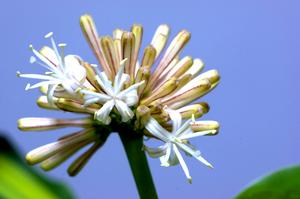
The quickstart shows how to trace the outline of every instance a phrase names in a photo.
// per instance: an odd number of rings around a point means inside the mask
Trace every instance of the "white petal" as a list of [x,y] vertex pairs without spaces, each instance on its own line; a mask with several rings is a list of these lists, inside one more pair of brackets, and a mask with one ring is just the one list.
[[53,49],[48,46],[44,46],[40,51],[41,54],[52,63],[55,65],[58,65],[59,63],[59,62]]
[[77,56],[73,55],[68,55],[64,57],[65,67],[66,72],[70,74],[70,76],[79,82],[82,82],[82,84],[84,79],[85,81],[86,76],[86,72],[85,68],[81,65],[80,64],[78,60]]
[[127,104],[120,100],[115,100],[115,105],[122,118],[122,122],[126,122],[130,120],[134,115],[134,114],[131,109],[127,106]]
[[53,72],[57,73],[61,73],[60,72],[57,67],[46,58],[32,47],[33,46],[30,46],[32,50],[32,51],[35,55],[37,57],[43,62],[47,65],[45,67]]
[[55,80],[57,79],[53,77],[48,75],[32,74],[22,74],[19,72],[17,72],[17,76],[19,77],[26,78],[34,79],[45,80]]
[[55,84],[59,84],[61,82],[55,81],[43,81],[38,83],[37,83],[33,85],[27,84],[25,90],[33,89],[38,88],[43,86],[47,86]]
[[84,101],[84,105],[85,107],[95,103],[99,102],[99,98],[97,98],[93,97],[89,99]]
[[177,147],[174,143],[173,145],[174,151],[177,156],[177,157],[182,168],[190,184],[192,181],[192,177],[190,175],[189,170],[184,160]]
[[[179,161],[176,154],[175,154],[174,150],[172,150],[171,149],[171,153],[169,159],[169,164],[170,166],[174,166],[179,164]],[[172,149],[173,149],[173,143],[172,145],[171,143]]]
[[52,47],[55,53],[59,63],[58,66],[61,70],[63,70],[63,66],[64,68],[61,57],[59,53],[55,42],[52,35],[49,35],[52,45]]
[[140,86],[146,82],[144,81],[137,83],[132,85],[128,88],[120,92],[117,96],[118,98],[122,98],[128,94],[129,93],[133,91],[131,90],[135,90]]
[[108,95],[113,96],[114,92],[113,91],[112,83],[108,78],[105,72],[101,72],[100,74],[96,76],[96,78],[98,82],[102,88]]
[[114,100],[110,100],[106,102],[95,114],[95,119],[97,119],[99,121],[103,122],[105,124],[109,124],[111,121],[111,117],[110,119],[109,115],[114,106],[115,105]]
[[122,99],[129,107],[134,105],[137,104],[138,100],[138,98],[137,91],[135,90],[133,90],[130,92],[124,97]]
[[114,92],[115,94],[120,92],[120,91],[122,87],[126,80],[127,82],[129,78],[129,75],[122,73],[124,72],[124,68],[127,60],[127,58],[126,58],[120,62],[120,66],[118,72],[115,77],[114,82]]
[[173,123],[172,122],[173,126],[172,132],[174,133],[180,128],[181,124],[182,121],[181,116],[179,112],[168,108],[165,109],[165,110],[169,115]]
[[168,167],[170,166],[169,161],[170,156],[172,148],[172,144],[170,143],[165,144],[167,145],[167,147],[165,151],[165,155],[164,155],[160,157],[161,165],[161,166]]
[[54,85],[49,85],[48,88],[47,95],[47,99],[49,103],[49,104],[54,105],[53,97],[55,89],[56,89],[58,85],[56,84]]
[[209,130],[205,131],[195,132],[191,131],[191,133],[188,133],[178,137],[181,139],[188,139],[200,136],[203,136],[208,134],[212,134],[216,133],[216,130]]
[[107,101],[112,99],[111,97],[105,94],[93,92],[93,91],[86,90],[82,89],[81,91],[80,89],[80,93],[84,94],[84,95],[89,97],[85,98],[85,100],[90,98],[90,96],[97,98],[99,99],[97,100],[101,103],[105,103]]
[[178,137],[186,134],[191,133],[189,132],[193,133],[192,128],[191,130],[190,125],[191,119],[188,120],[176,131],[174,135]]
[[119,93],[124,86],[125,83],[130,81],[130,76],[127,74],[123,73],[121,77],[121,80],[116,84],[114,84],[114,93],[117,94]]
[[167,146],[167,144],[165,144],[156,148],[147,147],[145,144],[144,147],[143,147],[146,152],[147,152],[149,156],[153,158],[157,158],[162,156],[165,155]]
[[145,126],[145,127],[151,134],[165,142],[170,142],[170,133],[162,127],[160,125],[154,118],[150,117],[148,121]]
[[198,150],[193,149],[190,147],[182,143],[176,143],[180,148],[194,157],[201,162],[207,166],[211,168],[213,168],[213,166],[201,156],[201,152]]

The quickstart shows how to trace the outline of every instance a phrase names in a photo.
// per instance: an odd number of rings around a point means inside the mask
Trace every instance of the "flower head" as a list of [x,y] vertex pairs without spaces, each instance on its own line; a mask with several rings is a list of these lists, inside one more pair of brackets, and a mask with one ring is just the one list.
[[192,180],[187,166],[179,150],[180,149],[189,155],[194,157],[210,168],[213,166],[201,156],[201,152],[195,147],[189,143],[188,139],[200,136],[211,134],[216,134],[217,130],[208,130],[196,132],[193,131],[190,123],[194,120],[190,119],[182,123],[182,119],[180,113],[170,109],[166,109],[171,118],[172,122],[172,131],[170,132],[161,126],[154,118],[150,117],[145,127],[151,134],[159,139],[165,143],[165,144],[156,148],[152,148],[145,146],[145,149],[151,157],[159,157],[161,162],[161,166],[169,167],[168,166],[180,164],[189,182]]
[[[47,96],[50,103],[53,103],[53,98],[54,92],[58,86],[62,88],[70,94],[76,94],[77,89],[81,87],[85,80],[85,76],[86,76],[84,67],[80,65],[79,57],[74,55],[64,55],[64,48],[67,44],[60,44],[57,46],[61,48],[60,54],[53,38],[53,33],[51,32],[44,37],[46,38],[50,38],[52,44],[52,48],[46,46],[39,52],[30,44],[30,48],[35,56],[30,57],[30,63],[36,63],[40,65],[49,70],[44,75],[38,74],[21,74],[20,72],[16,72],[19,77],[36,79],[42,80],[41,82],[31,85],[28,83],[25,89],[27,90],[36,88],[46,86],[48,87]],[[37,57],[40,61],[36,60]]]
[[[170,30],[167,25],[160,25],[157,29],[150,44],[142,52],[142,59],[138,61],[144,28],[140,25],[133,25],[129,31],[117,29],[113,32],[113,36],[100,36],[91,16],[85,15],[80,18],[80,23],[83,33],[93,52],[99,64],[91,64],[73,55],[64,56],[64,45],[59,45],[62,53],[59,53],[51,34],[46,35],[51,38],[52,48],[46,47],[39,52],[32,48],[34,54],[41,62],[35,58],[31,58],[31,62],[36,62],[50,70],[44,75],[18,73],[19,77],[36,78],[44,81],[25,87],[28,89],[40,87],[43,94],[37,101],[39,107],[51,110],[58,110],[85,115],[77,119],[31,118],[23,118],[19,120],[19,128],[24,131],[42,131],[68,127],[80,127],[80,131],[65,136],[52,143],[33,150],[25,157],[30,164],[40,163],[43,170],[49,170],[54,168],[86,146],[91,145],[89,149],[80,156],[69,168],[69,175],[76,175],[96,150],[103,145],[110,133],[122,130],[119,126],[131,129],[133,134],[145,136],[163,141],[165,144],[157,149],[145,148],[149,155],[160,157],[163,167],[180,163],[189,179],[190,175],[179,151],[182,150],[188,154],[193,156],[208,166],[210,165],[190,143],[188,139],[199,135],[216,134],[219,127],[218,123],[214,121],[190,121],[191,117],[199,118],[209,111],[209,105],[205,102],[197,102],[190,104],[216,87],[220,79],[219,74],[215,69],[199,74],[205,64],[200,59],[187,56],[181,57],[181,53],[184,47],[191,38],[191,34],[185,30],[180,31],[170,43],[169,47],[165,50]],[[182,120],[189,120],[182,124]],[[170,119],[173,123],[173,128],[170,123]]]
[[123,73],[126,61],[126,58],[119,64],[121,65],[117,74],[114,79],[114,84],[110,81],[104,72],[98,73],[96,79],[99,84],[105,93],[101,92],[96,92],[82,89],[80,92],[84,95],[84,106],[88,106],[97,102],[104,104],[99,110],[95,112],[95,119],[99,120],[105,124],[109,124],[111,122],[110,113],[115,105],[122,119],[122,122],[127,122],[135,115],[129,107],[135,105],[138,101],[137,88],[142,85],[144,81],[134,84],[127,88],[123,90],[124,84],[130,80],[129,75]]

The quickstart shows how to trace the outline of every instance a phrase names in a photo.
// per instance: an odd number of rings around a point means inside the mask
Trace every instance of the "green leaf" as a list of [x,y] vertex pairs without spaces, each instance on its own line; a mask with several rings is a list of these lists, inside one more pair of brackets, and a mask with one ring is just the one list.
[[300,166],[294,166],[287,168],[283,169],[261,178],[257,180],[253,183],[236,197],[236,199],[300,199]]
[[57,199],[61,198],[68,199],[73,199],[74,197],[67,186],[60,182],[52,180],[34,170],[34,168],[28,166],[19,155],[19,153],[13,148],[11,144],[7,139],[0,135],[0,198],[5,198],[12,199],[17,198],[36,199],[40,198],[45,199]]

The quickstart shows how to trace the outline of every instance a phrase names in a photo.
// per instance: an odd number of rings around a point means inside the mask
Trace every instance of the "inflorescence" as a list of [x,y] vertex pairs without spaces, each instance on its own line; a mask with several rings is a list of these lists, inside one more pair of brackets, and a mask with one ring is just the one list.
[[161,165],[166,167],[180,164],[187,178],[191,183],[191,177],[187,166],[180,151],[195,158],[207,166],[212,168],[211,164],[203,158],[199,150],[190,143],[189,139],[200,136],[218,134],[219,124],[215,121],[195,121],[209,111],[209,105],[204,102],[190,104],[216,87],[220,78],[217,70],[212,70],[199,74],[204,66],[203,61],[187,56],[180,58],[180,53],[191,37],[190,33],[185,30],[180,31],[171,42],[163,54],[170,32],[168,25],[160,25],[157,29],[150,44],[144,49],[141,61],[138,60],[142,40],[143,30],[142,25],[133,25],[130,31],[117,29],[113,32],[113,36],[99,36],[91,16],[85,15],[80,18],[80,24],[84,35],[101,67],[87,62],[76,55],[65,55],[65,44],[56,44],[53,38],[53,33],[46,34],[45,38],[50,39],[51,46],[45,46],[39,51],[29,45],[34,55],[30,59],[30,63],[36,63],[48,70],[43,74],[25,74],[17,72],[18,77],[37,79],[41,81],[33,85],[27,84],[26,89],[40,88],[42,95],[37,101],[38,106],[45,109],[66,111],[81,114],[82,117],[74,119],[34,118],[23,118],[18,121],[18,127],[23,131],[42,131],[68,127],[80,127],[82,130],[60,138],[55,142],[40,147],[29,152],[26,157],[29,164],[40,164],[41,168],[47,171],[55,168],[81,149],[89,145],[88,149],[77,158],[70,166],[68,170],[69,175],[74,176],[80,171],[90,158],[105,142],[110,133],[116,131],[115,125],[125,125],[131,129],[133,133],[140,133],[144,136],[162,141],[164,144],[156,148],[152,148],[145,145],[143,149],[152,157],[160,159]]

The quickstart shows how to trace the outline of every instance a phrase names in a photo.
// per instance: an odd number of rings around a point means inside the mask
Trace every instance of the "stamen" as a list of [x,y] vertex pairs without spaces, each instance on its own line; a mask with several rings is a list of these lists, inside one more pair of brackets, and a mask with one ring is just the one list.
[[65,56],[65,50],[64,50],[67,44],[65,43],[61,43],[57,45],[59,46],[61,50],[61,54],[60,55],[63,65],[65,65],[65,58],[64,60]]
[[63,63],[62,58],[60,55],[60,53],[59,53],[55,42],[53,36],[53,32],[48,33],[45,37],[46,38],[50,38],[52,46],[53,49],[59,62],[58,67],[59,68],[63,71],[65,67]]
[[31,56],[29,60],[30,63],[32,64],[36,62],[37,61],[35,57],[33,56]]
[[30,83],[28,83],[25,88],[26,91],[30,89],[31,86]]
[[49,38],[53,36],[53,32],[51,32],[47,33],[44,37],[45,38]]

